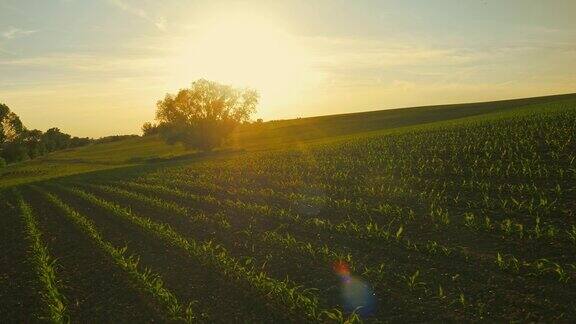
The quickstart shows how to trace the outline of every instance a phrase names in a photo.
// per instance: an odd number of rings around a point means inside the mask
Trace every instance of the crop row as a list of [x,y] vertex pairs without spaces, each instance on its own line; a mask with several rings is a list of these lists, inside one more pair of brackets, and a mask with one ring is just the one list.
[[[133,190],[138,189],[157,194],[161,193],[188,200],[210,205],[215,210],[236,210],[240,213],[245,213],[258,215],[262,218],[274,218],[281,222],[289,222],[301,227],[311,227],[323,232],[333,232],[348,235],[360,239],[378,240],[397,245],[409,251],[429,254],[437,257],[443,255],[450,258],[457,257],[467,261],[471,258],[480,258],[478,256],[459,249],[443,245],[433,241],[421,243],[406,237],[402,225],[396,228],[386,227],[368,219],[365,224],[350,220],[339,223],[334,223],[327,219],[315,217],[304,217],[284,209],[279,209],[254,203],[246,203],[241,201],[228,199],[216,199],[210,196],[201,196],[169,187],[130,182],[115,182],[117,184]],[[538,260],[533,261],[521,260],[518,265],[529,273],[534,274],[532,270]],[[490,257],[483,257],[479,259],[480,262],[491,263],[496,259],[496,253]],[[572,265],[560,266],[572,276]],[[554,273],[550,268],[547,272],[538,271],[537,274]]]
[[26,226],[26,238],[30,247],[31,258],[33,258],[38,278],[42,285],[43,289],[41,294],[47,311],[49,320],[55,323],[62,323],[69,320],[66,314],[65,298],[60,292],[55,269],[55,261],[51,255],[43,241],[43,236],[40,230],[36,219],[31,210],[29,205],[23,200],[21,195],[18,193],[17,201]]
[[[519,261],[515,257],[508,255],[504,256],[500,254],[496,254],[492,260],[487,259],[483,261],[482,266],[488,269],[496,268],[508,273],[514,274],[519,273],[525,273],[528,277],[537,276],[546,278],[552,276],[556,276],[563,283],[567,277],[566,275],[572,268],[563,268],[558,265],[544,259],[531,262]],[[455,256],[451,250],[431,242],[425,248],[428,254],[434,255],[438,253],[447,254],[453,258]],[[387,243],[397,246],[398,239],[402,237],[402,231],[396,231],[397,232],[387,236],[395,238]],[[183,200],[192,201],[191,197],[185,193],[181,193]],[[126,190],[109,187],[109,191],[113,191],[118,193]],[[399,275],[398,278],[411,278],[415,273],[411,274]],[[156,196],[162,196],[159,191],[160,188],[156,187],[150,192],[154,191]],[[419,275],[416,276],[416,280],[422,278],[421,271],[419,271]],[[444,296],[446,289],[442,288]],[[241,214],[250,214],[245,211]],[[107,186],[100,186],[101,189]],[[325,249],[320,247],[320,250]],[[519,267],[512,266],[513,264]],[[565,271],[562,273],[562,268]],[[403,279],[408,282],[408,279]],[[284,222],[286,219],[282,219]]]
[[[337,214],[352,215],[365,218],[382,219],[387,223],[394,222],[400,222],[406,225],[411,222],[423,223],[420,214],[416,220],[416,213],[413,208],[385,203],[380,203],[375,206],[368,205],[364,200],[354,201],[346,199],[332,199],[324,195],[310,195],[299,192],[291,192],[287,193],[267,188],[262,188],[258,190],[239,187],[225,187],[215,183],[198,182],[193,179],[188,180],[179,178],[161,177],[145,177],[138,182],[146,184],[162,184],[179,187],[189,191],[199,191],[217,197],[236,197],[242,200],[251,202],[260,201],[277,202],[278,205],[306,214],[322,212],[333,216]],[[568,240],[576,244],[574,226],[569,230],[563,231],[552,225],[541,223],[540,217],[536,217],[535,224],[531,227],[508,218],[498,221],[486,216],[481,217],[472,212],[462,211],[459,219],[453,219],[453,209],[440,206],[434,201],[427,210],[422,211],[433,225],[454,225],[461,230],[471,229],[492,232],[499,235],[510,236],[521,239]],[[407,200],[418,197],[404,196]],[[300,190],[311,193],[312,189]],[[473,210],[473,207],[466,210]]]
[[[343,261],[348,262],[353,270],[357,269],[353,260],[352,254],[336,251],[325,244],[319,247],[309,242],[300,241],[288,233],[284,234],[280,234],[275,230],[270,230],[260,233],[256,233],[248,228],[247,230],[233,232],[229,226],[221,226],[218,230],[223,236],[234,236],[238,240],[246,242],[246,245],[258,246],[261,251],[266,246],[272,246],[274,250],[283,255],[289,254],[306,256],[310,260],[323,260],[325,264],[332,264],[336,262]],[[211,225],[210,217],[196,218],[193,213],[185,212],[188,208],[180,206],[173,202],[161,204],[155,198],[109,186],[96,185],[92,187],[129,199],[138,201],[138,203],[146,203],[158,209],[158,212],[173,212],[176,210],[182,211],[178,214],[182,217],[190,218],[194,222],[202,222],[206,224]],[[396,267],[393,276],[388,272],[389,268],[385,267],[381,263],[376,266],[368,266],[360,264],[357,270],[361,271],[369,279],[375,284],[388,287],[395,286],[398,281],[409,282],[405,279],[410,277],[409,273],[404,274]],[[399,286],[400,291],[395,292],[397,298],[408,289],[412,290],[408,284],[403,291]],[[424,283],[420,280],[420,284]]]
[[287,281],[280,281],[269,278],[262,272],[254,268],[249,268],[239,263],[222,248],[214,245],[210,242],[200,243],[189,238],[187,239],[178,234],[172,227],[164,223],[158,223],[148,218],[136,216],[127,209],[108,201],[99,198],[87,192],[77,189],[69,189],[70,192],[93,204],[104,208],[115,215],[126,219],[158,238],[163,240],[178,248],[183,249],[206,266],[213,267],[234,281],[248,282],[255,290],[262,291],[262,295],[275,299],[278,308],[287,307],[288,311],[305,316],[312,319],[321,319],[331,314],[333,310],[322,310],[318,308],[318,300],[309,293],[298,291],[297,287],[293,286]]
[[103,239],[101,235],[90,220],[80,214],[53,194],[41,190],[38,188],[35,189],[41,191],[45,198],[56,206],[110,257],[117,266],[127,273],[135,284],[143,291],[149,294],[164,309],[171,319],[176,320],[182,320],[186,322],[192,322],[198,319],[197,314],[192,308],[191,303],[186,307],[182,306],[174,294],[165,287],[160,276],[147,269],[140,270],[138,264],[139,262],[137,256],[127,256],[126,253],[127,248],[118,248],[114,246],[109,242]]

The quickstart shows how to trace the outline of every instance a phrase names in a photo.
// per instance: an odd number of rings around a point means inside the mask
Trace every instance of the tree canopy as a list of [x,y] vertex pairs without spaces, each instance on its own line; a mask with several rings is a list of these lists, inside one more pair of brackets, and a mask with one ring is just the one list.
[[5,142],[14,140],[24,129],[23,125],[19,118],[15,113],[11,112],[8,106],[0,103],[0,144]]
[[227,139],[238,124],[249,121],[251,116],[256,110],[259,98],[258,93],[251,89],[240,89],[203,79],[192,82],[191,88],[182,89],[175,95],[167,94],[164,99],[157,102],[156,120],[158,124],[154,126],[149,123],[144,124],[143,131],[145,135],[157,132],[170,144],[178,142],[182,143],[188,148],[194,148],[204,150],[210,150],[220,145]]

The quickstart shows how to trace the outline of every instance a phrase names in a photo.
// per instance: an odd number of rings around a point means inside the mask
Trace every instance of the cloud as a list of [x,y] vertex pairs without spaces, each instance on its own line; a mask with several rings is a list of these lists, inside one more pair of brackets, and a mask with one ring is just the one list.
[[143,9],[129,4],[124,0],[108,0],[109,3],[124,11],[147,21],[153,24],[157,28],[161,31],[166,31],[166,21],[165,17],[161,16],[158,18],[153,18]]
[[339,38],[311,37],[304,40],[305,44],[316,49],[314,53],[314,64],[318,69],[337,71],[343,68],[347,70],[373,70],[386,69],[391,67],[420,65],[424,64],[445,63],[459,64],[469,62],[475,58],[466,50],[455,48],[439,48],[398,40],[382,40]]
[[160,70],[164,67],[165,63],[162,58],[142,55],[121,57],[70,53],[54,53],[40,56],[20,58],[0,59],[0,67],[20,67],[31,68],[35,67],[44,68],[49,68],[54,67],[60,69],[67,69],[80,72],[109,73],[134,72],[144,73],[145,72],[156,72]]
[[1,37],[8,40],[27,36],[37,32],[37,30],[25,30],[11,26],[8,29],[0,33]]
[[[375,85],[392,84],[396,90],[414,87],[409,82],[419,85],[423,83],[475,83],[492,81],[526,80],[529,76],[562,75],[570,67],[574,67],[573,58],[576,53],[576,46],[572,43],[558,41],[542,40],[538,42],[515,41],[505,45],[465,44],[431,44],[424,39],[381,38],[377,39],[364,38],[325,37],[300,37],[301,44],[309,50],[312,69],[322,75],[328,89],[348,89]],[[532,67],[527,71],[526,66]]]

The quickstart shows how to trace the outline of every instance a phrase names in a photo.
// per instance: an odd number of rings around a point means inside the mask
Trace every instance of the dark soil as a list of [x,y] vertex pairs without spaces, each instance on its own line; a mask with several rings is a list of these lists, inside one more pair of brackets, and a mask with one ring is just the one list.
[[57,277],[61,282],[60,292],[66,297],[67,312],[73,322],[89,322],[93,323],[114,322],[161,322],[166,320],[157,315],[158,311],[147,297],[131,286],[129,276],[120,269],[114,265],[112,259],[105,254],[93,241],[71,222],[61,211],[34,191],[27,191],[24,198],[29,202],[38,221],[45,241],[51,254],[56,260]]
[[49,187],[54,192],[62,199],[83,215],[93,220],[104,238],[116,246],[128,246],[128,252],[138,255],[142,267],[148,268],[162,277],[166,287],[174,293],[182,303],[194,302],[196,310],[200,310],[209,321],[227,323],[231,321],[250,322],[269,322],[288,321],[287,315],[274,311],[276,306],[267,303],[268,299],[241,283],[232,282],[214,269],[202,265],[185,251],[167,244],[161,240],[145,232],[132,223],[114,215],[100,207],[88,204],[83,200],[69,193]]
[[28,242],[25,235],[25,225],[13,195],[0,193],[0,248],[2,252],[0,256],[0,320],[9,320],[13,322],[27,323],[38,322],[48,314],[43,308],[40,294],[41,288],[29,250]]

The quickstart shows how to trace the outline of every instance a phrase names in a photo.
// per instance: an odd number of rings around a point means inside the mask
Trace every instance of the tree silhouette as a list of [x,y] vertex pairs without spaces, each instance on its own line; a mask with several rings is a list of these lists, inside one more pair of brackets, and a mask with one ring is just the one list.
[[170,145],[179,142],[188,147],[208,151],[220,145],[227,139],[238,124],[249,121],[251,115],[255,112],[259,97],[255,90],[235,88],[212,81],[201,79],[192,83],[191,87],[187,89],[182,89],[175,95],[167,94],[164,99],[157,102],[156,120],[158,125],[145,124],[142,129],[148,134],[155,126],[157,131]]
[[8,106],[4,104],[0,104],[0,145],[7,141],[11,141],[17,138],[20,133],[25,129],[19,117],[15,113],[11,112]]

